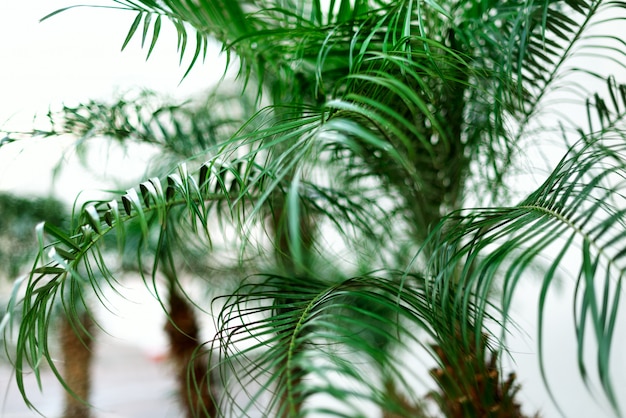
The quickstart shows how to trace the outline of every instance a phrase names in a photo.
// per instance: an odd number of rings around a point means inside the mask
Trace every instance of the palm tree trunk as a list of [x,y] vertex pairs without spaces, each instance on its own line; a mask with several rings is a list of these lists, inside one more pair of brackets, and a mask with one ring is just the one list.
[[91,416],[90,407],[88,403],[91,387],[90,371],[93,354],[92,350],[93,342],[92,332],[93,326],[93,321],[87,312],[82,312],[76,320],[71,320],[67,317],[63,317],[60,329],[60,341],[63,359],[62,375],[70,391],[65,392],[63,418],[87,418]]
[[[528,418],[522,412],[516,396],[521,386],[516,381],[516,376],[511,372],[505,380],[498,368],[497,359],[498,353],[488,348],[486,335],[477,346],[475,343],[464,344],[459,335],[456,340],[451,338],[445,345],[432,345],[433,351],[439,359],[440,366],[431,370],[431,374],[437,383],[439,390],[431,392],[429,397],[435,401],[444,415],[449,418],[480,417],[505,418]],[[539,418],[537,413],[533,418]]]
[[170,287],[169,302],[170,309],[169,318],[165,326],[165,331],[168,336],[170,345],[170,355],[176,368],[179,398],[187,418],[200,416],[213,417],[217,415],[216,394],[217,383],[206,362],[199,354],[200,345],[199,340],[199,329],[194,311],[190,305],[180,294],[173,282]]

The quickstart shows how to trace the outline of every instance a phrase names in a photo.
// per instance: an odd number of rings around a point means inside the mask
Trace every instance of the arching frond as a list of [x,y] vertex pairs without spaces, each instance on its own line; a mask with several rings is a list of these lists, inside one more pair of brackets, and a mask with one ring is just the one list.
[[199,156],[211,152],[216,153],[224,141],[242,128],[244,124],[256,111],[253,101],[246,95],[218,89],[209,93],[206,99],[191,100],[185,103],[173,104],[167,99],[151,91],[130,92],[113,102],[91,100],[74,106],[63,105],[59,110],[49,110],[45,118],[48,126],[37,129],[28,135],[35,137],[57,137],[69,134],[77,139],[76,148],[82,156],[88,148],[90,138],[109,138],[124,145],[128,143],[146,144],[158,148],[161,153],[169,156],[174,160],[173,166],[180,160]]
[[624,136],[623,128],[626,115],[626,111],[623,106],[626,106],[626,84],[617,81],[616,77],[612,75],[605,77],[598,74],[593,75],[606,84],[606,89],[594,92],[586,98],[585,103],[587,118],[587,125],[571,122],[579,134],[585,137],[590,137],[590,141],[594,137],[605,134],[613,136],[619,135]]
[[[232,375],[237,388],[244,388],[246,395],[233,393],[223,399],[225,415],[245,415],[255,408],[260,408],[263,415],[295,416],[312,413],[334,416],[358,416],[362,405],[371,405],[383,409],[390,409],[380,369],[400,383],[420,373],[420,365],[408,371],[400,359],[385,356],[381,350],[382,345],[424,345],[431,334],[432,315],[428,302],[418,288],[424,284],[417,276],[403,282],[401,274],[390,277],[372,275],[352,278],[342,278],[331,273],[323,278],[301,278],[270,275],[251,279],[225,300],[218,321],[218,331],[212,352],[220,352],[222,376]],[[256,405],[269,394],[275,401],[266,404]],[[411,401],[417,406],[419,401],[411,396]],[[325,401],[308,401],[318,397]],[[400,408],[396,413],[407,413]],[[358,320],[366,316],[368,321]]]
[[544,254],[555,254],[547,266],[543,277],[538,307],[540,335],[538,344],[541,349],[547,296],[555,281],[560,270],[567,264],[572,270],[570,274],[575,278],[576,291],[574,297],[576,335],[578,339],[578,366],[583,379],[588,380],[589,370],[583,359],[586,339],[591,338],[597,343],[595,372],[611,404],[617,409],[618,403],[611,381],[611,351],[620,302],[623,297],[622,284],[625,269],[623,240],[626,223],[624,208],[624,180],[626,173],[625,147],[619,139],[602,138],[590,143],[580,142],[559,165],[539,189],[517,205],[512,207],[465,210],[448,216],[435,233],[433,239],[434,253],[430,263],[436,275],[437,291],[443,294],[455,293],[457,309],[451,311],[453,317],[461,313],[461,322],[465,323],[471,309],[482,306],[474,320],[481,322],[486,311],[484,303],[490,298],[496,283],[502,283],[502,317],[505,322],[519,282],[526,279],[528,268]]

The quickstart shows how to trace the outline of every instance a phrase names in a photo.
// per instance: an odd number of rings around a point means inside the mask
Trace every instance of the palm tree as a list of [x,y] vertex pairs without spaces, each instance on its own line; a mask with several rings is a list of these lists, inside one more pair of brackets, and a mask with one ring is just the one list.
[[[607,26],[626,16],[622,2],[594,0],[497,1],[409,0],[252,1],[118,0],[110,5],[136,14],[123,46],[138,35],[151,53],[159,38],[162,23],[169,22],[177,29],[181,62],[192,48],[187,73],[205,53],[207,42],[215,38],[239,68],[238,78],[244,90],[255,89],[258,104],[267,103],[235,132],[205,146],[162,177],[150,179],[108,200],[88,202],[77,210],[72,229],[65,231],[45,223],[45,244],[20,305],[25,315],[19,329],[18,359],[35,367],[43,360],[52,361],[46,342],[48,313],[63,288],[85,281],[97,288],[101,280],[96,270],[110,277],[100,254],[103,237],[116,233],[123,251],[127,226],[138,220],[146,236],[155,224],[159,243],[181,224],[209,240],[238,244],[241,261],[252,254],[261,256],[236,288],[215,298],[216,333],[205,354],[225,389],[217,401],[217,415],[247,415],[256,408],[264,415],[299,416],[315,413],[337,416],[363,416],[362,405],[373,406],[386,416],[425,416],[424,397],[410,382],[422,371],[424,354],[431,355],[437,366],[430,371],[437,387],[429,396],[445,416],[522,417],[514,375],[504,376],[499,360],[506,351],[506,332],[512,326],[511,309],[521,282],[538,269],[541,273],[538,347],[542,348],[547,296],[568,264],[576,287],[572,301],[580,376],[588,384],[598,381],[615,414],[621,413],[611,374],[611,348],[618,318],[623,264],[625,151],[623,129],[626,87],[597,63],[622,63],[624,42]],[[520,199],[510,188],[520,155],[543,152],[538,145],[560,141],[564,155],[541,184]],[[156,259],[175,248],[168,244],[141,256]],[[584,362],[590,338],[595,344],[596,364]],[[579,108],[587,121],[572,118],[565,105]],[[589,90],[592,81],[604,81],[603,91]],[[189,386],[204,386],[190,374]],[[132,123],[129,132],[142,131],[141,125]],[[211,415],[200,404],[197,415]],[[233,226],[226,234],[219,223]],[[235,180],[225,182],[225,171]],[[591,55],[593,63],[580,60]]]
[[[69,214],[62,203],[50,197],[23,197],[10,194],[0,193],[0,217],[3,221],[0,227],[0,278],[3,282],[10,278],[18,277],[28,265],[37,250],[37,245],[34,236],[35,225],[44,221],[67,227]],[[74,316],[59,315],[52,320],[58,331],[59,346],[62,353],[63,364],[61,373],[68,388],[64,401],[64,417],[89,417],[89,406],[82,400],[87,398],[91,389],[90,367],[92,354],[91,341],[93,330],[93,322],[89,314],[76,302]],[[3,305],[2,324],[20,320],[20,318],[12,318]],[[12,348],[6,353],[12,353],[13,339],[7,338],[4,346]],[[2,300],[0,303],[5,304],[8,300]],[[8,360],[13,360],[9,354]]]
[[[72,134],[81,139],[75,144],[79,155],[88,154],[88,139],[105,136],[121,143],[136,142],[158,149],[157,157],[149,168],[148,177],[158,175],[169,162],[192,158],[209,147],[219,145],[216,141],[218,135],[229,135],[244,122],[243,118],[254,106],[248,98],[223,91],[211,93],[205,103],[165,104],[155,92],[143,91],[128,94],[113,103],[93,101],[74,107],[64,106],[57,112],[48,113],[49,129],[36,131],[33,135],[48,137]],[[188,271],[206,271],[219,268],[221,275],[229,274],[218,263],[203,259],[203,255],[198,248],[199,243],[189,238],[193,230],[178,222],[175,228],[167,227],[166,223],[148,223],[137,220],[126,224],[124,235],[124,250],[119,265],[107,264],[108,273],[102,279],[124,272],[139,273],[146,283],[152,283],[152,292],[158,292],[157,280],[166,281],[166,300],[163,304],[168,318],[164,328],[170,342],[170,354],[177,374],[181,404],[191,418],[195,408],[201,408],[211,415],[216,412],[212,402],[220,382],[210,380],[202,385],[203,378],[213,376],[207,369],[207,362],[194,356],[201,344],[195,303],[187,299],[178,277]],[[94,340],[92,319],[85,315],[78,324],[66,323],[61,329],[60,336],[65,368],[60,374],[69,388],[63,417],[85,417],[89,415],[89,386],[75,390],[75,384],[90,381],[91,346]],[[141,256],[142,251],[154,254],[152,273],[148,275]],[[193,364],[191,378],[198,383],[197,390],[190,390],[187,374],[189,364]],[[223,182],[214,187],[231,187],[229,177],[223,176]],[[215,106],[228,106],[228,115],[215,111]],[[84,303],[82,295],[75,303],[81,307]],[[142,187],[145,192],[151,186],[148,181]],[[106,246],[116,247],[112,239]],[[90,293],[81,286],[80,292]],[[58,219],[64,219],[60,214],[55,213]],[[147,227],[153,230],[143,233]],[[225,176],[229,169],[223,168]],[[236,115],[235,108],[242,114]]]
[[[30,197],[19,196],[9,193],[0,193],[0,231],[0,285],[3,290],[0,300],[0,306],[2,310],[0,317],[0,323],[11,320],[7,313],[8,296],[4,294],[7,288],[11,286],[10,280],[19,276],[27,268],[37,250],[37,246],[33,239],[35,225],[43,220],[62,225],[68,216],[64,207],[60,202],[52,198]],[[4,342],[3,334],[0,338],[7,347],[14,342],[10,339]]]

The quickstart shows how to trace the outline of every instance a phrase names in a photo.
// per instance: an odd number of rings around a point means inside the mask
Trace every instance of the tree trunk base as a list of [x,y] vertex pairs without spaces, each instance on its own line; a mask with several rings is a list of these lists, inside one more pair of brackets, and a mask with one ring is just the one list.
[[92,348],[93,342],[92,330],[94,324],[88,313],[84,312],[78,318],[70,320],[67,316],[63,318],[60,328],[60,341],[63,359],[62,376],[70,391],[65,391],[63,418],[91,418],[91,408],[88,403],[91,389],[91,366],[93,354]]

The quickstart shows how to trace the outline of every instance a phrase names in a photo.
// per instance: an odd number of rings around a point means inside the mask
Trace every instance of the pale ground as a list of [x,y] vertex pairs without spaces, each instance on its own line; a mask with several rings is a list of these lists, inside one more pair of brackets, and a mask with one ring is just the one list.
[[[95,409],[94,418],[177,418],[181,416],[175,397],[176,384],[171,364],[167,360],[167,342],[162,329],[165,317],[159,304],[140,281],[126,280],[123,289],[124,297],[108,290],[106,298],[110,303],[106,308],[96,305],[96,315],[98,323],[104,331],[99,331],[94,342],[95,360],[93,365],[92,380],[93,389],[91,403]],[[50,369],[44,369],[42,373],[43,392],[39,391],[34,378],[28,380],[27,392],[32,402],[45,418],[56,418],[61,414],[63,390]],[[26,418],[42,416],[26,407],[17,388],[11,366],[5,362],[0,361],[0,418]]]
[[[181,416],[175,397],[175,383],[167,361],[159,358],[153,358],[139,347],[102,335],[99,339],[95,349],[96,357],[93,372],[93,395],[91,402],[95,409],[94,418],[173,418]],[[52,418],[60,416],[63,390],[50,370],[45,370],[42,374],[42,384],[44,391],[40,392],[34,379],[28,381],[28,394],[43,416]],[[27,418],[41,416],[26,407],[16,386],[11,367],[5,363],[0,363],[0,389],[4,397],[1,401],[0,418]]]

